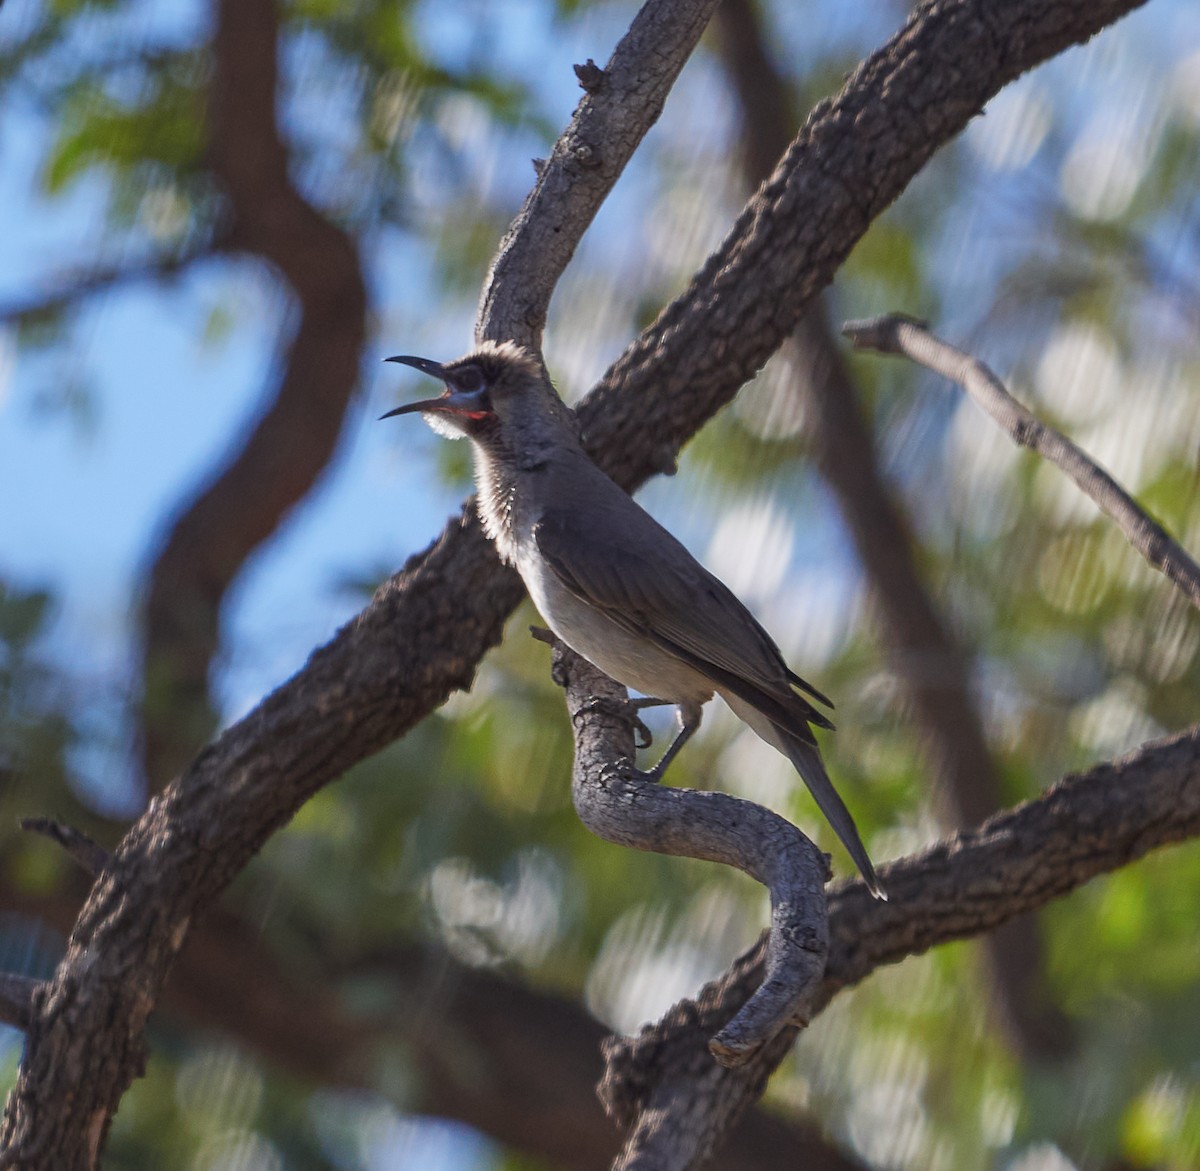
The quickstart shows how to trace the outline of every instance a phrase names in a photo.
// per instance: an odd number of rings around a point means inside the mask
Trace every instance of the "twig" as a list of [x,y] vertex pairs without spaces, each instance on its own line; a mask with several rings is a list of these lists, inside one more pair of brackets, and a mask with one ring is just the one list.
[[925,324],[902,314],[891,314],[868,320],[847,323],[842,330],[857,348],[901,355],[958,383],[1015,441],[1055,463],[1115,522],[1131,545],[1156,569],[1165,574],[1195,606],[1200,607],[1200,566],[1111,476],[1069,439],[1041,421],[1018,402],[984,363],[934,336]]
[[33,978],[6,972],[0,972],[0,1022],[25,1030],[29,1025],[33,996],[43,982]]
[[65,824],[50,819],[37,817],[21,819],[20,826],[24,830],[46,836],[60,846],[93,877],[99,874],[110,860],[110,853],[81,831]]
[[53,290],[0,303],[0,323],[18,322],[60,312],[90,297],[115,287],[145,280],[163,280],[176,276],[197,262],[219,254],[225,245],[224,237],[219,236],[191,241],[179,251],[150,257],[139,261],[100,265],[84,270],[57,274]]

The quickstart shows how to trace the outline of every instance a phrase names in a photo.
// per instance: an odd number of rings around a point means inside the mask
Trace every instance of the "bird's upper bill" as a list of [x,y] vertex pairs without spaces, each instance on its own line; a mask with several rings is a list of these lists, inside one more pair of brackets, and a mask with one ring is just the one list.
[[467,367],[462,370],[448,368],[432,360],[408,355],[397,355],[384,360],[410,366],[443,381],[447,387],[441,396],[404,405],[385,413],[380,419],[416,412],[436,412],[478,420],[488,417],[493,413],[488,402],[486,390],[477,367]]

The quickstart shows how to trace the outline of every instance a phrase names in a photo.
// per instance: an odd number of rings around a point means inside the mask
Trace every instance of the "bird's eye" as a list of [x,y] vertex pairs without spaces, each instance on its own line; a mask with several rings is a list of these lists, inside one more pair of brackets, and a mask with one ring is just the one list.
[[469,365],[453,373],[453,383],[456,389],[469,393],[473,393],[482,389],[484,385],[484,378],[482,372],[477,366]]

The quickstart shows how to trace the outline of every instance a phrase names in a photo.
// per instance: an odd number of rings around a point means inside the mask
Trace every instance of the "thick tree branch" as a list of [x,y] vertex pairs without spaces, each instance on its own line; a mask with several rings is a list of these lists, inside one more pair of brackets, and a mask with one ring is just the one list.
[[[594,1091],[603,1068],[600,1053],[606,1029],[574,1001],[507,980],[491,971],[468,968],[429,945],[399,946],[379,954],[341,958],[335,964],[315,956],[302,972],[283,964],[257,927],[224,907],[205,915],[192,932],[163,991],[160,1009],[194,1027],[226,1034],[267,1062],[313,1084],[350,1090],[378,1088],[373,1078],[383,1048],[400,1044],[417,1071],[418,1095],[396,1103],[403,1108],[462,1121],[510,1147],[570,1171],[604,1171],[618,1152],[619,1140]],[[864,1171],[863,1165],[827,1142],[813,1125],[750,1110],[712,1165],[713,1171],[792,1171],[798,1164],[816,1171]],[[70,932],[82,892],[36,895],[0,885],[0,900],[7,909]],[[370,1016],[347,1011],[340,989],[367,980],[378,991],[374,1003],[389,1006]]]
[[[841,990],[860,982],[878,968],[950,941],[982,935],[1160,847],[1200,836],[1200,724],[1179,735],[1146,745],[1123,759],[1063,779],[1043,796],[997,815],[978,829],[881,868],[891,900],[885,904],[871,898],[860,879],[838,886],[829,894],[831,951],[816,1005],[819,1011]],[[795,1029],[786,1030],[735,1070],[718,1066],[707,1052],[708,1039],[738,1011],[763,977],[767,946],[764,938],[720,979],[634,1038],[613,1040],[607,1047],[608,1066],[601,1092],[616,1121],[633,1127],[620,1168],[650,1168],[662,1171],[698,1166],[706,1150],[720,1141],[724,1124],[754,1100],[795,1039]],[[691,1135],[678,1150],[661,1141],[660,1131]]]
[[293,506],[306,496],[334,453],[358,374],[366,328],[366,290],[354,241],[299,194],[288,172],[288,154],[276,121],[278,17],[274,0],[222,0],[216,5],[215,66],[209,100],[210,164],[229,198],[233,216],[226,245],[261,256],[280,274],[297,302],[298,319],[271,404],[248,436],[174,521],[152,567],[144,610],[142,762],[147,779],[156,786],[171,778],[212,734],[215,722],[208,696],[208,671],[218,645],[220,609],[227,590],[251,553],[273,534]]
[[896,313],[867,321],[849,322],[842,329],[858,348],[903,355],[959,384],[991,418],[1019,445],[1029,448],[1059,466],[1115,523],[1132,546],[1155,568],[1171,580],[1194,606],[1200,607],[1200,565],[1102,468],[1064,435],[1042,422],[1013,397],[986,364],[934,336],[923,323]]
[[[916,564],[910,527],[881,472],[871,431],[859,404],[860,397],[821,300],[814,300],[780,350],[807,399],[814,461],[834,493],[869,586],[889,660],[909,700],[945,828],[955,830],[980,824],[1002,807],[997,774],[970,686],[971,664],[940,615]],[[721,56],[741,105],[743,165],[749,185],[756,186],[768,175],[791,138],[792,90],[769,54],[752,0],[723,0],[716,16]],[[1041,943],[1035,919],[1015,919],[982,940],[998,1019],[1021,1053],[1046,1059],[1060,1059],[1069,1048],[1069,1028],[1063,1014],[1047,1001]]]
[[834,99],[818,104],[772,175],[748,204],[722,244],[679,296],[614,364],[579,410],[589,448],[612,477],[631,490],[651,472],[669,466],[675,452],[773,353],[796,324],[809,301],[824,287],[875,218],[897,197],[937,148],[957,134],[1000,88],[1036,64],[1089,37],[1142,4],[1144,0],[1007,0],[1003,5],[976,0],[930,0],[918,6],[905,28],[859,67]]
[[[143,1027],[195,914],[209,905],[267,838],[317,789],[406,730],[469,679],[521,593],[512,574],[498,572],[474,519],[454,523],[437,543],[381,589],[370,607],[311,658],[305,668],[202,752],[129,831],[89,896],[53,982],[27,1033],[26,1056],[0,1131],[5,1156],[18,1159],[35,1145],[66,1171],[95,1166],[112,1111],[143,1060]],[[919,9],[907,29],[857,71],[836,101],[819,108],[722,249],[617,366],[582,411],[597,459],[629,487],[659,468],[777,344],[869,223],[940,146],[1009,79],[1137,7],[1139,0],[1011,0],[999,12],[992,0],[945,0]]]

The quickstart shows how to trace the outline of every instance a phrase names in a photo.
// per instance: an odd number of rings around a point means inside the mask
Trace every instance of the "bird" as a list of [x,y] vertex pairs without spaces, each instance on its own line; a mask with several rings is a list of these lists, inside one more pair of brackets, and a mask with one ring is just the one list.
[[657,764],[643,775],[657,781],[701,723],[703,705],[716,694],[761,738],[791,761],[877,899],[887,898],[852,817],[826,771],[812,727],[833,729],[831,721],[801,694],[831,708],[828,698],[788,667],[778,646],[745,605],[674,537],[595,464],[583,448],[575,415],[559,398],[539,357],[515,342],[488,342],[445,364],[406,354],[388,358],[443,382],[443,394],[389,410],[380,419],[418,412],[440,436],[471,441],[481,521],[501,559],[516,568],[543,619],[565,644],[621,684],[646,696],[636,705],[673,704],[680,730]]

